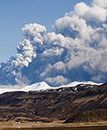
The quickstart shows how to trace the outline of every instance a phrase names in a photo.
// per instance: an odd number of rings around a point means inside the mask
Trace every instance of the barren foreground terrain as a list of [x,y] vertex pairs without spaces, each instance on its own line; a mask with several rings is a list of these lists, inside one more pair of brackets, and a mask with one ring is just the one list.
[[107,122],[99,121],[101,122],[89,122],[85,123],[87,122],[83,123],[72,123],[62,124],[64,123],[60,121],[56,121],[49,123],[45,123],[37,122],[39,123],[31,122],[25,122],[23,123],[10,121],[8,122],[0,122],[0,130],[9,130],[11,129],[16,130],[20,128],[20,130],[26,130],[24,129],[33,130],[35,129],[39,130],[37,129],[42,130],[107,130]]

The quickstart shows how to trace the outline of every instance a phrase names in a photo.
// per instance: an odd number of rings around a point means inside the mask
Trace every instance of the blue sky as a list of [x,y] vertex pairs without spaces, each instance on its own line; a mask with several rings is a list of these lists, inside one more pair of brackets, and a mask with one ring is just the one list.
[[50,31],[51,29],[51,27],[56,19],[62,16],[67,12],[73,9],[74,4],[80,2],[80,1],[88,3],[90,3],[91,0],[0,0],[0,47],[0,62],[4,62],[4,61],[8,60],[9,57],[12,56],[16,54],[16,46],[21,39],[22,37],[21,27],[22,28],[24,24],[32,22],[34,23],[35,22],[45,25]]

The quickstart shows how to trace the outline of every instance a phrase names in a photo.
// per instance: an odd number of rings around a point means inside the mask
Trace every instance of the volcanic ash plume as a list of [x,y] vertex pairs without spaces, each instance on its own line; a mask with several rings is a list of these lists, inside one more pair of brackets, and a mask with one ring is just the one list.
[[[106,82],[107,80],[107,23],[107,0],[93,0],[90,6],[82,2],[76,4],[73,11],[71,11],[65,14],[64,17],[60,18],[55,21],[54,30],[53,32],[47,32],[45,26],[36,23],[32,24],[31,23],[24,26],[22,29],[24,36],[23,40],[19,44],[17,48],[17,56],[13,58],[6,63],[1,65],[1,69],[0,70],[3,78],[6,79],[6,83],[11,83],[10,76],[16,83],[20,81],[25,83],[29,82],[30,84],[35,82],[44,81],[51,85],[63,85],[75,80],[78,81],[84,81],[91,80],[97,82]],[[2,82],[2,78],[0,78],[1,84]],[[12,75],[7,77],[7,74]]]

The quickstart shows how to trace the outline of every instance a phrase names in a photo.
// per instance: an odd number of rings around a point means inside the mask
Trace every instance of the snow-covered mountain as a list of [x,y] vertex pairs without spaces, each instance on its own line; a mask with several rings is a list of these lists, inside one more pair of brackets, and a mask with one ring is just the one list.
[[27,91],[25,92],[30,91],[42,91],[54,88],[54,87],[49,86],[46,82],[40,82],[33,84],[29,86],[26,86],[21,89],[21,91]]
[[8,87],[8,86],[4,88],[2,86],[0,89],[0,94],[7,92],[20,91],[26,92],[33,91],[44,91],[53,89],[53,90],[61,88],[72,87],[76,87],[78,85],[90,85],[91,87],[95,85],[100,85],[103,83],[97,83],[89,81],[90,82],[80,82],[74,81],[76,82],[73,82],[69,84],[61,86],[56,87],[50,86],[45,82],[40,82],[27,86],[21,87],[11,88],[13,87]]

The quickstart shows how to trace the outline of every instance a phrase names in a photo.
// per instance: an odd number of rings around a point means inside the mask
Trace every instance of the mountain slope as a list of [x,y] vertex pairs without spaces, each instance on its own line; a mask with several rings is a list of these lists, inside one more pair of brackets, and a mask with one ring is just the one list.
[[14,92],[4,93],[0,95],[0,121],[6,121],[10,120],[21,121],[36,121],[49,122],[55,120],[62,120],[66,123],[67,122],[75,122],[90,121],[107,120],[107,84],[100,85],[84,84],[80,84],[74,87],[67,87],[55,89],[50,89],[45,91],[41,91],[19,92],[18,91]]

